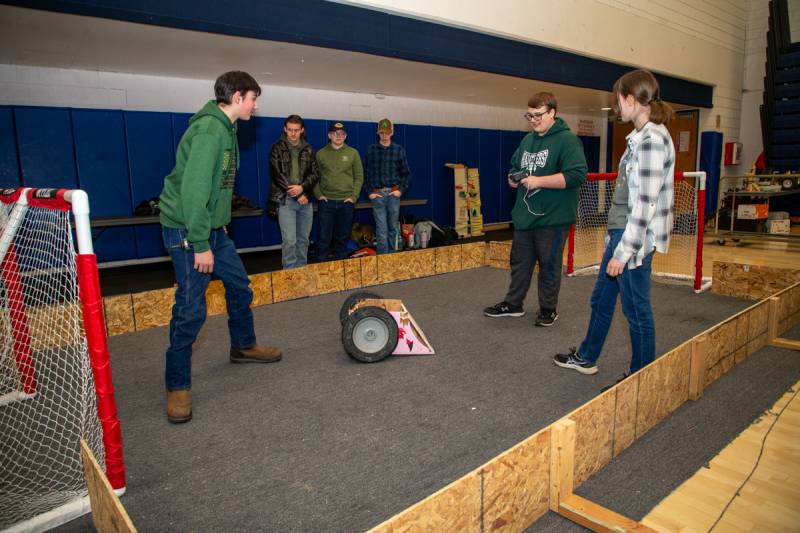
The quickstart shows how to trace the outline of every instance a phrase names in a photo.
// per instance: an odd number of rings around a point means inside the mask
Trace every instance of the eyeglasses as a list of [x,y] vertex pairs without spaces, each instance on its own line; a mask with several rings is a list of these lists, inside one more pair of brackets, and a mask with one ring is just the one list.
[[334,136],[339,137],[343,137],[347,135],[345,131],[341,130],[336,130],[338,131],[332,132],[333,137]]
[[541,119],[544,115],[548,114],[550,110],[545,111],[536,113],[530,113],[528,112],[523,115],[524,118],[529,121],[537,120]]

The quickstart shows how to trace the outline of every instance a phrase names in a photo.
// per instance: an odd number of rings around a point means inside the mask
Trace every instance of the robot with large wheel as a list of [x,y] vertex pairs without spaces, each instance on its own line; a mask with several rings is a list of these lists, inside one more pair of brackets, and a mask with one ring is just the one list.
[[343,304],[340,310],[340,320],[342,324],[342,343],[346,352],[356,360],[369,363],[381,361],[390,355],[429,355],[434,353],[433,349],[423,332],[401,300],[395,299],[385,299],[375,293],[362,291],[350,295]]

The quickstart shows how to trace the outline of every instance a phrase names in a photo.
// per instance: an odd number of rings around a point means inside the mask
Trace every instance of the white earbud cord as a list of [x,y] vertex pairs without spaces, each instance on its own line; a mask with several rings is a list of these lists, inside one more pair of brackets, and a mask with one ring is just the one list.
[[[534,189],[532,190],[528,189],[523,198],[523,200],[529,213],[535,216],[544,216],[546,213],[537,213],[533,211],[530,205],[527,200],[534,195],[540,191],[540,189]],[[534,165],[528,164],[528,174],[531,175],[533,174],[533,170],[530,168]]]

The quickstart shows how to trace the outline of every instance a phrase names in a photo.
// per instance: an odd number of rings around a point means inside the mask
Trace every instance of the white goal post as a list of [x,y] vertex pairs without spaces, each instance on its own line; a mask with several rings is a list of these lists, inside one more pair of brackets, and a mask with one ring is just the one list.
[[[703,244],[706,176],[705,172],[679,172],[674,173],[674,222],[668,254],[655,254],[652,270],[655,279],[661,278],[691,283],[695,292],[702,292],[710,287],[711,279],[702,276],[703,258]],[[587,182],[581,187],[576,223],[570,230],[567,254],[567,276],[596,271],[602,259],[609,210],[615,185],[617,173],[588,173]]]
[[89,508],[80,450],[80,439],[86,440],[98,460],[105,465],[107,477],[118,495],[125,491],[125,469],[122,457],[121,431],[114,396],[96,258],[93,251],[89,219],[89,205],[86,193],[80,190],[18,188],[0,189],[0,374],[0,531],[43,531],[88,512]]

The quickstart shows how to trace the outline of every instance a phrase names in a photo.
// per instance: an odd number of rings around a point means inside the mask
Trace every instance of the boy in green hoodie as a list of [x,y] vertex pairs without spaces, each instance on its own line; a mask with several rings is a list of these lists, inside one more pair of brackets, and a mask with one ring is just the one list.
[[[519,317],[524,315],[523,303],[529,289],[534,268],[539,263],[538,284],[539,313],[534,325],[544,327],[551,326],[558,317],[557,305],[560,286],[564,243],[570,227],[575,222],[580,187],[586,180],[587,166],[581,142],[562,119],[556,117],[557,102],[553,93],[541,92],[532,96],[528,103],[528,111],[524,116],[531,123],[533,131],[524,137],[511,160],[511,171],[508,178],[509,186],[517,189],[516,201],[512,211],[514,230],[511,254],[511,280],[509,289],[504,301],[485,309],[484,314],[489,317]],[[512,179],[512,174],[525,170],[526,176],[518,182]]]
[[345,143],[347,133],[344,123],[336,121],[330,124],[328,135],[330,143],[318,151],[316,155],[320,178],[313,191],[318,201],[319,233],[317,244],[317,257],[319,262],[328,261],[332,247],[336,260],[348,257],[347,242],[350,236],[355,205],[359,197],[364,179],[363,168],[359,152]]
[[257,346],[250,304],[252,300],[249,279],[232,240],[228,239],[226,227],[231,218],[231,202],[239,160],[236,121],[249,119],[257,108],[256,101],[261,91],[256,81],[246,72],[233,71],[221,75],[215,82],[215,100],[210,101],[192,117],[177,149],[175,167],[165,179],[160,199],[160,219],[164,244],[171,257],[178,286],[169,330],[170,344],[166,354],[167,418],[172,423],[188,422],[192,416],[191,389],[191,366],[192,346],[206,318],[206,290],[213,275],[222,280],[225,290],[231,346],[229,359],[234,363],[256,362],[265,363],[279,361],[282,355],[278,348]]

